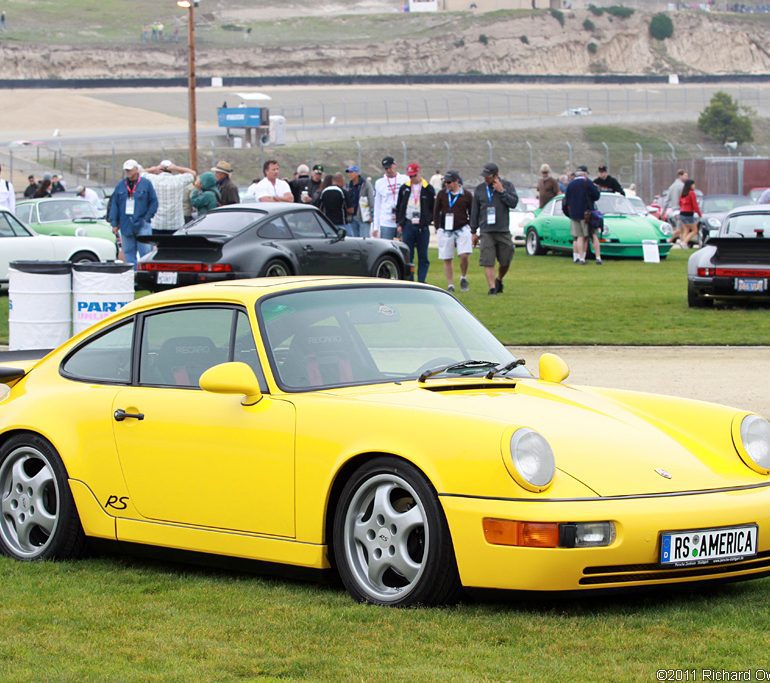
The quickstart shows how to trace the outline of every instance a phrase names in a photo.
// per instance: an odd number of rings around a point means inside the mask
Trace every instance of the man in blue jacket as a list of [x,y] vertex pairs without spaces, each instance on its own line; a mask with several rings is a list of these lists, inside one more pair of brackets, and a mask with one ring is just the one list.
[[[588,170],[586,166],[579,166],[575,173],[575,177],[567,187],[562,207],[563,213],[570,218],[570,230],[574,239],[573,258],[576,264],[585,265],[589,234],[590,236],[589,224],[585,217],[587,212],[593,210],[594,204],[600,197],[600,190],[588,177]],[[597,265],[602,265],[597,236],[594,242],[594,247]]]
[[125,178],[117,183],[111,199],[108,219],[115,234],[119,232],[126,261],[136,266],[137,259],[152,250],[149,244],[137,242],[137,237],[152,234],[151,220],[154,216],[158,207],[157,195],[151,182],[140,176],[140,168],[137,161],[130,159],[124,163]]

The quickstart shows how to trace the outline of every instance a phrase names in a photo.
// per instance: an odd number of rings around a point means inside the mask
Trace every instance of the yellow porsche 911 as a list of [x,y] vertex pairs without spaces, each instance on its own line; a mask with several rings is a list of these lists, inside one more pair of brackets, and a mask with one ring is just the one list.
[[557,356],[543,355],[537,379],[449,293],[425,285],[354,278],[290,278],[248,280],[178,289],[140,299],[38,360],[2,361],[0,383],[0,549],[19,560],[75,557],[90,537],[336,571],[354,599],[385,605],[435,604],[451,600],[462,587],[546,591],[573,591],[677,584],[757,577],[770,572],[770,423],[757,415],[713,404],[640,393],[565,385],[568,369]]

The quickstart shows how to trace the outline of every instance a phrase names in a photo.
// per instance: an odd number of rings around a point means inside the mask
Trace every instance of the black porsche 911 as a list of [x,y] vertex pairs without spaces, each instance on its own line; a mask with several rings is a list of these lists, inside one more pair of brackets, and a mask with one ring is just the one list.
[[371,276],[392,279],[406,279],[411,273],[407,247],[401,243],[384,239],[346,237],[316,207],[282,203],[254,203],[227,206],[215,209],[171,234],[140,237],[141,241],[155,244],[156,250],[141,259],[137,266],[136,288],[156,291],[179,286],[245,278],[296,275],[340,275]]

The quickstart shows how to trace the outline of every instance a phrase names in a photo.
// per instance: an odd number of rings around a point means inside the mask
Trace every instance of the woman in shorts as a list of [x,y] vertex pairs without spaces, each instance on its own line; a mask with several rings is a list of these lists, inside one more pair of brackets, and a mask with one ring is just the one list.
[[680,243],[683,248],[689,248],[691,240],[696,239],[698,232],[696,215],[700,217],[702,214],[697,201],[697,197],[695,193],[695,182],[691,178],[685,181],[679,202],[680,210],[679,218],[680,226]]

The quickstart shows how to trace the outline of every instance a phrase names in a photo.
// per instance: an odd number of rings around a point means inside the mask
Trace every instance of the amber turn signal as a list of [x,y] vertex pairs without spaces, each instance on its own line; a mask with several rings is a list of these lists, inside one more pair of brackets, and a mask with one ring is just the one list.
[[498,545],[550,548],[559,547],[559,523],[551,523],[525,522],[488,518],[484,518],[483,525],[485,538],[488,543]]

